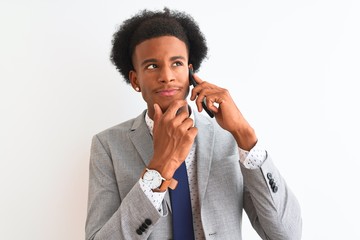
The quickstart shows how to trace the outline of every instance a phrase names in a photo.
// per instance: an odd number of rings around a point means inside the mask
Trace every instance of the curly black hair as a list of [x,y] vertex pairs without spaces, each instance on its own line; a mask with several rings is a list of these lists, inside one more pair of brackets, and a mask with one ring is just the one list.
[[153,11],[143,10],[129,19],[125,20],[113,36],[110,60],[116,67],[127,83],[131,83],[128,75],[130,71],[134,69],[132,62],[132,56],[136,46],[142,42],[151,38],[163,36],[173,36],[183,41],[187,46],[189,53],[189,63],[191,63],[195,72],[199,69],[202,62],[207,56],[207,52],[208,50],[205,38],[198,25],[192,17],[186,13],[164,8],[164,11]]

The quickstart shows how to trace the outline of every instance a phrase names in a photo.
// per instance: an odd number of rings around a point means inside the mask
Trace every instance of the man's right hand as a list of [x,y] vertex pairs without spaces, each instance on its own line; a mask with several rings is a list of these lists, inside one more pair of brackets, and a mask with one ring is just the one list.
[[[197,128],[193,127],[193,120],[189,117],[187,101],[183,100],[175,100],[163,114],[162,110],[158,104],[154,104],[155,113],[154,116],[153,140],[154,146],[154,154],[149,164],[148,168],[157,170],[165,179],[171,179],[173,176],[176,170],[186,158],[192,146],[198,131]],[[179,109],[185,109],[178,114],[177,115]]]

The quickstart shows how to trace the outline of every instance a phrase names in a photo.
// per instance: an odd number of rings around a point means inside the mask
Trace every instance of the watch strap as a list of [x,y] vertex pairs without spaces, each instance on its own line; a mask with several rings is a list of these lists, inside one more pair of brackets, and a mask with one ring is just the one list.
[[167,188],[169,188],[173,190],[175,189],[178,183],[178,181],[173,178],[168,180],[163,180],[163,181],[159,188],[155,189],[152,190],[155,192],[163,192],[167,190]]

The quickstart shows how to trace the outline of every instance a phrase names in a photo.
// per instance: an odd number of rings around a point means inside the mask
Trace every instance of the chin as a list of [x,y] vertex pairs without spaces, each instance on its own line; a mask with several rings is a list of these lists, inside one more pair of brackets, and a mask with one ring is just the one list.
[[162,112],[165,112],[168,108],[170,105],[170,103],[159,103],[160,109],[161,107]]
[[160,103],[158,103],[163,112],[165,112],[169,107],[172,103],[173,101],[178,100],[183,100],[186,98],[175,98],[177,99],[173,99],[169,101],[164,101]]

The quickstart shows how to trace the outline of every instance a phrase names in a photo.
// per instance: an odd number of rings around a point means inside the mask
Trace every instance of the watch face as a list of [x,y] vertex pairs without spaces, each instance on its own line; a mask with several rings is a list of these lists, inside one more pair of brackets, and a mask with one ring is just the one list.
[[146,185],[147,185],[152,189],[154,189],[159,188],[162,182],[162,179],[160,173],[155,170],[148,170],[144,173],[143,178],[143,180]]

